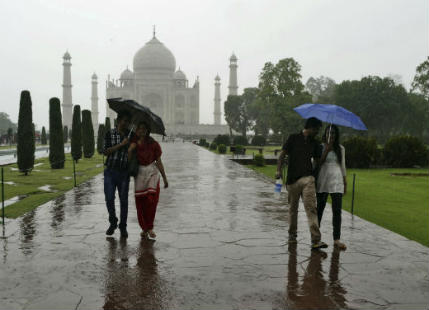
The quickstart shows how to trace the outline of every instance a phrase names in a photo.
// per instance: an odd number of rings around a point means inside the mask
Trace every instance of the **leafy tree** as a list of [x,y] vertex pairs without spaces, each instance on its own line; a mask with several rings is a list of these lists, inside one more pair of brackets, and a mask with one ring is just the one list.
[[8,142],[10,146],[13,140],[13,130],[10,126],[7,131]]
[[63,129],[62,122],[61,108],[59,99],[54,97],[49,100],[49,130],[50,134],[49,145],[50,149],[49,158],[50,164],[52,169],[60,169],[64,168],[65,157],[64,150],[64,131],[67,130],[67,126],[64,127],[66,130]]
[[305,85],[305,89],[312,95],[312,101],[316,103],[326,103],[324,104],[332,103],[332,98],[334,94],[335,90],[335,86],[336,84],[334,80],[328,77],[322,76],[316,78],[310,77],[307,81]]
[[97,152],[102,155],[104,146],[104,141],[105,131],[104,124],[100,124],[98,129],[97,142]]
[[105,120],[105,126],[104,124],[105,133],[110,131],[111,129],[111,122],[109,117],[106,117]]
[[235,130],[241,133],[244,138],[246,133],[250,126],[250,123],[245,104],[242,96],[229,95],[226,100],[224,104],[224,109],[225,119],[231,129]]
[[91,116],[91,111],[87,110],[83,110],[82,113],[82,140],[84,157],[87,158],[91,158],[94,154],[94,133]]
[[73,159],[77,162],[78,162],[78,160],[82,158],[82,137],[81,118],[81,114],[80,105],[75,105],[73,111],[72,129],[71,144],[71,154]]
[[429,100],[429,56],[427,59],[416,68],[416,74],[412,83],[412,90],[413,92],[417,92],[421,94],[428,100]]
[[385,141],[388,136],[402,132],[407,125],[404,116],[409,107],[407,93],[405,89],[402,85],[397,85],[391,78],[383,78],[375,76],[367,76],[358,81],[344,81],[336,87],[335,96],[335,103],[359,115],[369,130],[367,134],[376,136],[380,142]]
[[43,125],[42,129],[41,138],[41,143],[42,145],[46,145],[47,143],[47,137],[45,128]]
[[266,118],[269,122],[269,126],[275,134],[280,134],[284,137],[302,127],[303,121],[296,112],[293,111],[293,108],[301,104],[311,101],[311,96],[308,92],[304,91],[304,86],[302,82],[300,73],[301,67],[293,58],[286,58],[281,60],[275,65],[270,62],[266,63],[259,77],[259,87],[260,91],[258,97],[258,104],[260,109],[267,115]]
[[15,131],[17,130],[17,124],[13,123],[9,118],[9,116],[8,114],[4,112],[0,112],[0,135],[2,135],[6,134],[9,128],[13,128],[11,129]]
[[69,134],[68,126],[64,126],[63,131],[63,139],[64,143],[67,143],[68,142],[68,138]]
[[33,169],[34,165],[35,138],[34,127],[32,121],[32,104],[30,92],[25,90],[21,92],[19,115],[18,120],[18,131],[17,160],[19,171],[24,173],[26,176]]

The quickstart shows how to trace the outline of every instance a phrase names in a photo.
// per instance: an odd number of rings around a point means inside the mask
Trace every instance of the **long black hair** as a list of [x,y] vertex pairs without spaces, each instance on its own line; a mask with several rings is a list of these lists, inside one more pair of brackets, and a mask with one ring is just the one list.
[[333,125],[328,125],[325,129],[322,139],[323,142],[327,143],[330,130],[334,132],[334,135],[335,139],[333,145],[333,150],[335,153],[337,157],[338,162],[341,164],[342,158],[340,144],[340,136],[339,129],[336,125],[332,124]]

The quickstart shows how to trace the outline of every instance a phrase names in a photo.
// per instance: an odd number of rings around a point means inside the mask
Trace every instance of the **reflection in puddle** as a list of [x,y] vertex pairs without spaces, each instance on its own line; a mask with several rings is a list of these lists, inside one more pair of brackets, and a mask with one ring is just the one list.
[[33,240],[37,232],[36,228],[36,224],[34,220],[35,219],[36,209],[25,214],[21,219],[19,224],[20,228],[20,238],[21,244],[20,248],[22,251],[24,255],[31,255],[33,250],[34,245],[33,244]]
[[57,190],[55,190],[51,189],[51,185],[47,184],[47,185],[42,186],[38,188],[38,189],[48,192],[57,192]]
[[27,195],[19,195],[4,201],[4,206],[6,207],[15,203],[26,198],[27,197],[29,196]]

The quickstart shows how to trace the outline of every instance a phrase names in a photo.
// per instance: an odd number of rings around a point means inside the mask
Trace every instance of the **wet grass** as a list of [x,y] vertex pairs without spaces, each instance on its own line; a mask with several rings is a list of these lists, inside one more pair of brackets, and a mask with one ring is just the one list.
[[[392,173],[428,173],[428,169],[423,168],[419,169],[347,169],[348,192],[343,199],[343,209],[351,212],[353,174],[356,174],[355,186],[354,209],[354,214],[360,217],[404,236],[409,239],[414,240],[426,246],[429,246],[429,180],[428,176],[392,176]],[[257,166],[247,166],[250,168],[269,177],[274,179],[276,168],[275,166],[256,167]]]
[[[281,144],[277,146],[266,146],[262,147],[263,149],[263,155],[274,155],[274,150],[277,150],[282,148]],[[257,150],[261,147],[256,146],[252,146],[251,145],[243,147],[246,148],[246,152],[245,155],[250,155],[255,154],[253,155],[259,154],[259,150]],[[234,155],[232,154],[234,153],[230,152],[230,148],[231,147],[227,146],[227,151],[225,155]],[[208,146],[206,149],[217,154],[220,154],[217,149],[215,150],[211,150]],[[256,148],[254,149],[247,149],[249,148]]]
[[[5,200],[21,195],[27,195],[27,197],[5,208],[5,216],[9,218],[15,218],[59,196],[65,192],[73,188],[74,184],[73,173],[73,164],[70,154],[66,154],[65,169],[51,169],[48,158],[35,159],[35,164],[43,163],[42,165],[36,166],[30,174],[26,176],[14,169],[17,165],[9,165],[4,167],[4,182],[14,182],[14,185],[6,184],[4,186]],[[77,185],[87,180],[103,171],[102,160],[102,156],[98,154],[89,159],[83,158],[76,163],[76,181]],[[38,188],[45,185],[51,185],[50,189],[56,192],[47,192]]]

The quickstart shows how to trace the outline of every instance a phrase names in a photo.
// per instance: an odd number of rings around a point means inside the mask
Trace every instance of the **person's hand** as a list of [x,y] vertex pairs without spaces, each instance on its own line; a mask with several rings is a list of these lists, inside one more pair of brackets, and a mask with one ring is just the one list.
[[327,153],[333,150],[333,141],[334,143],[333,139],[329,139],[331,140],[326,144],[326,149],[325,149]]
[[129,143],[129,139],[127,138],[125,138],[120,144],[121,146],[125,146]]
[[342,195],[346,195],[347,191],[347,183],[344,183],[344,194]]
[[275,175],[276,180],[277,179],[281,178],[281,172],[277,171]]
[[164,181],[164,188],[168,188],[169,185],[167,180],[166,179],[162,180]]

